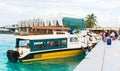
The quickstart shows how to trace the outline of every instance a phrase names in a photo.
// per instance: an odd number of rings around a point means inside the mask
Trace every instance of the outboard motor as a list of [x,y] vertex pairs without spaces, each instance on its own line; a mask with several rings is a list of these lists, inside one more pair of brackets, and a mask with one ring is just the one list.
[[7,52],[7,56],[10,61],[13,62],[17,62],[20,55],[19,56],[19,52],[12,50],[8,50]]

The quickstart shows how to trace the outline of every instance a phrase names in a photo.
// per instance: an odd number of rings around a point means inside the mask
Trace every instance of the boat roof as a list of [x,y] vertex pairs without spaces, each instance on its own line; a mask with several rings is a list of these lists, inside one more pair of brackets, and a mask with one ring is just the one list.
[[23,36],[18,36],[17,39],[22,39],[31,40],[44,39],[50,39],[63,38],[67,38],[71,36],[71,37],[74,36],[78,36],[76,35],[64,34],[58,34],[60,35],[56,34],[52,35],[54,34],[50,35],[35,35]]

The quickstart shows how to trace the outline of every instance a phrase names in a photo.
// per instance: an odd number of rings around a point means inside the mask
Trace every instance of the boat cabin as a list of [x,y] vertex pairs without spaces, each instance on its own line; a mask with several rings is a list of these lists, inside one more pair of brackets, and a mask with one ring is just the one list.
[[18,49],[24,49],[21,51],[27,50],[25,49],[29,49],[29,52],[37,51],[44,50],[56,49],[67,48],[73,48],[77,46],[77,47],[81,47],[77,45],[79,44],[80,46],[80,41],[78,40],[80,40],[78,36],[76,35],[35,35],[33,36],[21,36],[17,38],[16,39],[16,48],[19,52],[20,50]]
[[29,38],[30,39],[21,38],[17,38],[16,43],[16,48],[23,47],[29,48],[31,52],[32,51],[45,50],[50,49],[63,48],[67,48],[67,38],[63,37],[65,38],[58,38],[54,39],[53,37],[53,39],[51,38],[47,39],[43,38],[45,39],[41,39],[37,38],[39,39],[35,39]]

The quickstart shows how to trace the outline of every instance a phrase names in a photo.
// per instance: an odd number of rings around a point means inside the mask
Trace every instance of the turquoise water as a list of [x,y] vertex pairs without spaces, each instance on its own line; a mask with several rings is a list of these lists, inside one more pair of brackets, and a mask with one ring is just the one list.
[[15,37],[17,36],[10,34],[0,34],[0,71],[73,71],[74,69],[84,57],[84,55],[71,57],[67,58],[55,59],[48,60],[38,61],[31,62],[21,63],[15,63],[9,62],[6,56],[6,51],[9,49],[13,49],[15,46]]

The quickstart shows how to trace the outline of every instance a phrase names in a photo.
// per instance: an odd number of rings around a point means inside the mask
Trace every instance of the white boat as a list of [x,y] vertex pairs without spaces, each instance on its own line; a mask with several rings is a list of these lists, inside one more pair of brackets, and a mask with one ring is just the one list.
[[[39,60],[44,60],[48,59],[61,58],[73,56],[79,55],[85,52],[88,47],[92,46],[92,43],[86,43],[86,41],[88,42],[90,41],[85,40],[85,42],[82,42],[82,39],[84,39],[83,35],[79,34],[54,34],[50,35],[38,35],[24,36],[20,36],[16,38],[16,45],[15,49],[11,50],[8,50],[7,52],[7,56],[10,61],[15,62],[19,62],[17,61],[24,62]],[[91,40],[90,42],[92,42]]]
[[[82,53],[80,40],[79,36],[80,38],[80,35],[35,35],[31,36],[21,36],[17,38],[16,39],[16,46],[14,50],[8,50],[7,55],[9,60],[13,62],[15,62],[19,61],[24,62],[38,60],[43,60],[47,59],[60,58],[72,56],[83,54]],[[29,48],[25,48],[27,47],[27,44],[29,44]],[[19,43],[24,43],[22,44]]]

